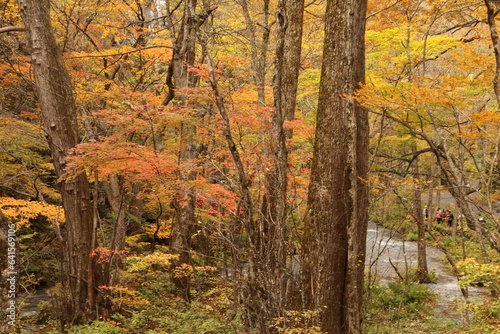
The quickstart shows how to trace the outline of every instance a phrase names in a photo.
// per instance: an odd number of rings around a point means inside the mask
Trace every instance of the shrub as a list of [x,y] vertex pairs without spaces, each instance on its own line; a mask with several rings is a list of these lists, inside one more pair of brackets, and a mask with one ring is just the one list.
[[464,303],[461,308],[463,312],[464,310],[473,315],[470,318],[470,322],[466,329],[466,333],[500,333],[500,300],[485,300],[480,303]]
[[484,264],[478,263],[475,259],[469,258],[464,260],[457,263],[457,267],[460,271],[461,276],[458,283],[462,286],[483,286],[493,288],[497,288],[499,283],[500,275],[500,266],[497,264]]
[[431,270],[426,274],[425,275],[420,272],[417,267],[410,267],[408,273],[407,272],[408,280],[409,282],[418,283],[435,283],[437,282],[439,278],[437,274],[433,271]]
[[285,334],[321,334],[323,333],[317,325],[319,317],[319,311],[312,311],[286,311],[284,316],[274,319],[274,323],[271,327],[275,329],[280,333]]
[[[418,318],[424,314],[428,314],[430,310],[434,307],[435,295],[427,287],[413,283],[406,284],[393,282],[389,282],[387,287],[380,285],[375,285],[371,287],[372,293],[372,298],[369,303],[368,316],[373,318],[376,316],[391,319],[401,319]],[[381,310],[385,310],[382,314],[377,314]]]
[[238,332],[234,329],[239,325],[236,323],[231,323],[227,314],[219,314],[210,306],[197,303],[193,303],[184,309],[180,308],[174,308],[151,305],[145,308],[140,312],[133,315],[131,319],[126,319],[124,323],[125,327],[130,329],[134,333],[159,333],[180,334],[233,333]]
[[113,324],[100,321],[95,321],[94,323],[76,326],[71,327],[67,334],[124,334],[129,332]]

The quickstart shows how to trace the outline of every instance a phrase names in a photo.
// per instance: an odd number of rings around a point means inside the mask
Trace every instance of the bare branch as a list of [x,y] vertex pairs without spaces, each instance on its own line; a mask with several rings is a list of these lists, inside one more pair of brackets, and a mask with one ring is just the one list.
[[64,57],[64,59],[70,59],[87,58],[102,57],[106,57],[119,56],[126,55],[144,50],[148,49],[157,48],[168,48],[173,49],[173,47],[169,46],[161,45],[158,45],[154,46],[150,46],[126,52],[120,53],[110,54],[90,55],[82,56],[68,57]]
[[25,27],[19,26],[8,26],[6,27],[0,28],[0,33],[10,32],[15,31],[24,31],[26,30]]
[[403,0],[397,0],[392,4],[391,4],[384,8],[368,15],[366,17],[367,20],[374,16],[378,15],[379,14],[384,11],[389,9],[402,1]]

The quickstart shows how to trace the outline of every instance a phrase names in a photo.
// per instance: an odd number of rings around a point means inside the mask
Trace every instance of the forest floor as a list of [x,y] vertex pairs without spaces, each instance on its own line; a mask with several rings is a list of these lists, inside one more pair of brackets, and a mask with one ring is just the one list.
[[[367,254],[366,263],[371,271],[372,275],[384,283],[401,280],[397,272],[403,276],[411,269],[417,267],[417,242],[413,241],[404,241],[402,237],[395,231],[370,222],[368,227],[367,244]],[[460,324],[466,323],[466,317],[468,316],[460,311],[459,307],[465,300],[459,287],[457,278],[446,263],[446,259],[444,253],[438,249],[433,247],[426,247],[427,259],[427,263],[429,271],[435,273],[438,277],[436,283],[427,283],[426,286],[437,295],[437,301],[435,309],[435,316],[455,319]],[[469,302],[474,302],[483,300],[488,293],[487,288],[473,287],[468,288],[469,298]]]
[[[413,241],[404,241],[403,237],[395,231],[370,222],[368,227],[366,264],[370,273],[369,279],[372,283],[377,280],[383,284],[402,281],[399,276],[404,276],[417,266],[417,243]],[[458,325],[463,325],[467,323],[467,314],[461,311],[460,307],[465,301],[459,288],[457,279],[446,262],[445,254],[435,247],[426,247],[428,269],[437,276],[436,283],[423,284],[437,295],[434,315],[436,319],[452,320]],[[23,303],[20,317],[26,320],[34,315],[40,310],[38,303],[51,299],[44,289],[38,289],[34,294],[22,294]],[[482,301],[489,292],[486,288],[473,287],[468,289],[469,295],[469,302]],[[28,327],[23,333],[34,333],[33,327]]]

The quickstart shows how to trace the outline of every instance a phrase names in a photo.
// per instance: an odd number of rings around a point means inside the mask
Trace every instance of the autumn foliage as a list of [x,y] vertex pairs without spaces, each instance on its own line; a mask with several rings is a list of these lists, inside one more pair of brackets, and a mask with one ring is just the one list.
[[[65,296],[71,295],[61,273],[68,267],[64,245],[68,232],[60,193],[61,185],[84,175],[89,182],[92,223],[91,252],[82,255],[91,262],[83,280],[95,280],[95,302],[77,333],[94,328],[112,333],[243,333],[261,327],[272,333],[317,333],[321,311],[304,309],[300,274],[309,216],[307,206],[321,74],[326,0],[305,2],[303,36],[294,118],[284,121],[286,157],[286,211],[283,230],[277,228],[274,180],[278,168],[274,100],[279,36],[279,5],[286,2],[275,0],[194,1],[120,0],[52,0],[50,14],[57,42],[71,79],[77,116],[78,143],[60,163],[66,167],[61,177],[56,176],[35,86],[30,47],[22,30],[0,33],[0,212],[17,224],[22,270],[21,290],[30,292],[41,286],[52,289],[54,304],[45,307],[47,330],[67,330],[73,320],[64,318]],[[466,0],[448,1],[369,1],[366,38],[366,82],[355,94],[356,102],[370,111],[369,178],[356,181],[370,186],[370,220],[389,226],[414,237],[417,228],[414,195],[436,207],[443,192],[453,197],[453,208],[463,225],[463,230],[435,229],[428,219],[426,240],[449,250],[463,287],[479,282],[489,287],[497,287],[500,240],[498,215],[500,194],[500,112],[493,85],[498,71],[484,3]],[[273,313],[276,317],[259,323],[273,296],[265,260],[272,264],[277,247],[284,247],[281,280],[272,283],[286,288],[286,307]],[[0,28],[23,26],[16,1],[0,1]],[[498,298],[471,311],[498,331]],[[471,332],[480,326],[470,320]],[[279,241],[276,231],[285,231]]]

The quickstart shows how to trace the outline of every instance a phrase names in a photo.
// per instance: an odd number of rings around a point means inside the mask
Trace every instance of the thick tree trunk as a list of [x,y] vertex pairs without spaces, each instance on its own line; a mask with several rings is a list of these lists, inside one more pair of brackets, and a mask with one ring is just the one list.
[[320,322],[321,330],[328,333],[361,333],[363,314],[363,278],[366,242],[368,195],[367,175],[368,167],[368,120],[367,111],[356,102],[353,95],[355,91],[364,80],[364,41],[366,2],[353,0],[337,1],[331,0],[327,2],[322,72],[320,86],[314,153],[308,199],[308,215],[305,222],[304,275],[304,292],[306,306],[320,311]]
[[[32,62],[38,99],[40,104],[42,120],[52,156],[57,178],[62,176],[65,166],[65,157],[70,149],[78,143],[76,109],[72,91],[72,85],[56,42],[50,20],[50,4],[48,0],[19,0],[19,6],[32,50]],[[65,242],[66,268],[64,275],[64,283],[69,289],[67,305],[68,321],[72,323],[82,320],[86,313],[86,301],[88,293],[95,293],[95,287],[87,285],[87,277],[93,221],[89,184],[85,175],[81,174],[69,180],[61,181],[60,188],[66,219],[66,238]],[[94,309],[93,305],[87,305],[89,311]]]

